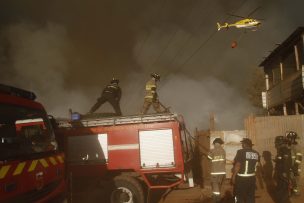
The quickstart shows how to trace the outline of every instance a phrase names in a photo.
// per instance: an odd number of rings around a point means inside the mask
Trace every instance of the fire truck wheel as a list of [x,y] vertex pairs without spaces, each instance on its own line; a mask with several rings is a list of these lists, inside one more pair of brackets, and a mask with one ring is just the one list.
[[110,202],[113,203],[144,203],[145,201],[143,189],[139,181],[132,177],[126,176],[118,176],[114,178],[114,183],[113,188],[110,194]]

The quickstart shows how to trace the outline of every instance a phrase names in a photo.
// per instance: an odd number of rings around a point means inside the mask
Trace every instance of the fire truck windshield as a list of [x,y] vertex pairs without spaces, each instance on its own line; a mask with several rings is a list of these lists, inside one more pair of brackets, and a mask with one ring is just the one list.
[[9,160],[20,159],[38,156],[55,150],[57,146],[51,126],[46,114],[43,109],[33,109],[25,107],[3,104],[0,103],[0,161]]

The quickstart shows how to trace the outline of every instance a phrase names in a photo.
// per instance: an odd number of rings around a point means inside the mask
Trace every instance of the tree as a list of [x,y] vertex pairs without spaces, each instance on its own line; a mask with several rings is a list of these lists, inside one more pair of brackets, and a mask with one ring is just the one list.
[[252,72],[252,76],[247,85],[247,94],[249,99],[253,106],[260,108],[263,108],[262,103],[262,92],[266,90],[265,85],[265,76],[263,70],[260,68],[255,68]]

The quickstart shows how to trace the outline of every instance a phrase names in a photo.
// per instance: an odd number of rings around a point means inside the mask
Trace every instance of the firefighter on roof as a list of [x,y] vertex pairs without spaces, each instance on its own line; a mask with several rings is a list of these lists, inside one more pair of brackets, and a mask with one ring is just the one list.
[[[151,75],[151,79],[146,83],[146,88],[145,86],[146,94],[144,99],[144,103],[141,112],[141,114],[146,114],[150,107],[152,105],[155,111],[158,113],[165,112],[161,110],[161,108],[162,104],[159,101],[157,93],[157,83],[160,79],[160,75],[156,73],[152,73]],[[165,111],[167,110],[166,108]]]
[[211,160],[211,176],[212,192],[213,202],[217,203],[221,201],[221,187],[226,175],[226,168],[225,170],[226,162],[226,153],[222,146],[222,144],[224,144],[223,140],[220,138],[216,138],[213,142],[214,148],[210,150],[210,151],[207,158]]
[[121,89],[118,84],[119,84],[119,80],[115,78],[114,77],[111,81],[103,90],[101,97],[98,98],[96,103],[94,105],[90,110],[89,113],[94,113],[100,106],[106,102],[108,102],[111,104],[115,111],[116,115],[120,116],[121,115],[122,115],[120,107],[121,91]]

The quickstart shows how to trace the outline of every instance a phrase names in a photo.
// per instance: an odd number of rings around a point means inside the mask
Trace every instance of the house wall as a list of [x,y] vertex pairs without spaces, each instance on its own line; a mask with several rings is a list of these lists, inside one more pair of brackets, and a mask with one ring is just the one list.
[[[273,52],[271,56],[267,58],[266,63],[263,63],[265,75],[269,76],[268,77],[269,89],[266,93],[267,108],[270,115],[286,115],[295,114],[299,113],[299,108],[298,103],[302,103],[303,89],[303,77],[304,67],[303,63],[304,59],[303,46],[303,29],[301,32],[297,31],[294,33],[276,49]],[[300,113],[303,113],[304,109],[300,109]]]

